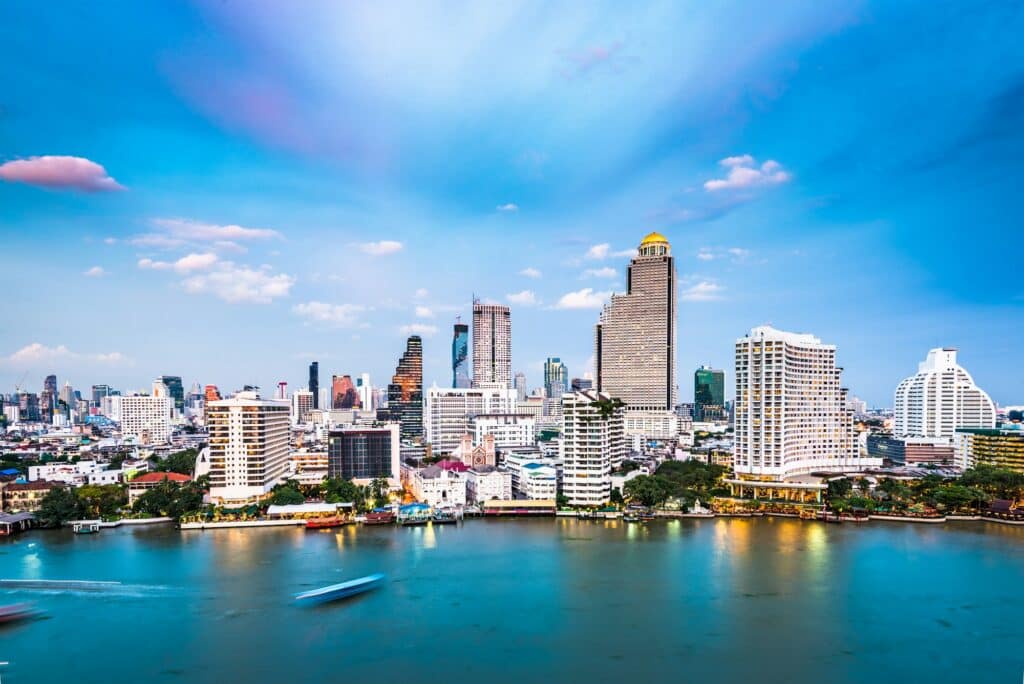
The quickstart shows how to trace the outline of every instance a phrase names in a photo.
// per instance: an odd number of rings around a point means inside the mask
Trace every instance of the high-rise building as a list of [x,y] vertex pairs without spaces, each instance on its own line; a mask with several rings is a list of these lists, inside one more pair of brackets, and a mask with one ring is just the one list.
[[370,377],[368,373],[362,373],[356,380],[356,388],[359,398],[360,408],[364,411],[370,411],[374,410],[375,406],[372,393],[373,389],[370,382]]
[[44,378],[43,389],[39,396],[39,409],[41,416],[35,416],[36,421],[41,417],[44,422],[52,423],[53,415],[58,396],[57,377],[52,374]]
[[734,471],[741,477],[780,480],[790,476],[821,472],[843,472],[881,465],[881,459],[860,457],[854,429],[853,413],[847,403],[847,390],[841,387],[841,368],[836,366],[836,346],[824,344],[814,335],[785,332],[764,326],[754,328],[748,336],[738,339],[735,345],[735,400]]
[[309,422],[310,413],[313,409],[313,393],[307,390],[298,390],[292,394],[291,405],[291,419],[293,424],[304,424]]
[[369,480],[377,478],[387,478],[397,483],[400,476],[400,447],[399,424],[391,423],[382,426],[350,428],[330,431],[328,437],[328,477],[358,480]]
[[420,440],[423,436],[423,401],[422,340],[417,334],[408,338],[405,351],[400,359],[391,383],[388,387],[388,406],[385,417],[400,424],[400,435],[403,440]]
[[713,421],[725,419],[725,396],[724,392],[725,374],[723,370],[716,370],[706,366],[702,366],[695,371],[694,378],[694,399],[693,418],[697,421]]
[[[24,391],[20,391],[17,396],[17,401],[19,409],[19,417],[21,421],[28,422],[40,421],[42,418],[42,414],[40,410],[40,399],[37,394]],[[52,410],[50,419],[52,422]]]
[[473,422],[476,416],[486,414],[505,414],[517,412],[516,390],[497,388],[445,388],[431,387],[426,391],[424,413],[425,435],[426,441],[430,443],[435,454],[449,454],[457,448],[463,436],[474,431]]
[[561,395],[568,391],[569,385],[567,366],[557,357],[548,357],[544,365],[544,384],[547,397],[554,399],[560,399]]
[[957,349],[937,348],[929,351],[926,360],[919,364],[918,373],[903,380],[895,390],[893,434],[897,437],[917,437],[946,440],[949,444],[958,429],[990,429],[995,427],[996,415],[995,406],[987,394],[976,385],[968,372],[957,364]]
[[475,299],[473,307],[472,352],[473,387],[482,388],[510,388],[512,384],[511,357],[511,320],[509,307],[501,305],[485,304]]
[[100,405],[103,397],[110,396],[113,392],[112,388],[108,385],[104,384],[95,384],[92,386],[91,399],[92,406],[97,407]]
[[163,383],[167,388],[168,393],[172,400],[173,408],[180,413],[184,408],[184,389],[182,380],[180,376],[174,376],[164,375],[157,380]]
[[128,395],[119,397],[118,407],[111,412],[116,415],[120,425],[122,437],[126,438],[131,437],[143,444],[158,444],[167,442],[170,438],[171,433],[170,420],[172,400],[169,396],[143,395]]
[[221,400],[222,397],[217,386],[212,384],[207,384],[204,388],[204,397],[207,404],[213,401]]
[[62,411],[66,416],[70,417],[70,412],[76,402],[75,392],[69,382],[65,382],[65,385],[61,388],[59,393],[58,402]]
[[624,426],[624,412],[621,406],[617,406],[611,395],[593,390],[584,391],[562,395],[562,427],[561,456],[563,463],[563,493],[572,505],[597,506],[607,502],[611,494],[611,471],[624,460],[626,453],[626,442]]
[[332,397],[331,408],[338,409],[357,409],[361,407],[360,397],[355,385],[350,375],[345,375],[341,376],[335,375],[332,378]]
[[613,295],[602,311],[595,335],[596,389],[624,401],[627,411],[672,411],[676,403],[675,365],[676,361],[676,271],[668,240],[662,235],[653,231],[640,242],[637,256],[632,259],[627,271],[627,293]]
[[209,434],[210,462],[210,496],[214,501],[237,503],[247,502],[264,497],[286,474],[289,454],[289,406],[286,402],[263,400],[255,391],[241,391],[231,398],[212,402],[206,406],[206,423]]
[[514,389],[516,390],[518,401],[525,401],[527,394],[527,380],[525,374],[521,372],[517,372],[514,377]]
[[571,381],[571,385],[570,389],[572,392],[576,392],[593,388],[593,380],[588,378],[573,378]]
[[471,381],[469,373],[469,326],[458,322],[454,324],[452,347],[452,370],[453,374],[452,387],[457,388],[471,387]]
[[1024,473],[1024,431],[1017,429],[960,429],[955,434],[953,441],[955,448],[955,464],[963,470],[981,465],[987,465]]
[[319,383],[319,371],[318,362],[314,361],[309,366],[308,390],[313,394],[313,408],[317,410],[320,406],[319,397],[320,392]]

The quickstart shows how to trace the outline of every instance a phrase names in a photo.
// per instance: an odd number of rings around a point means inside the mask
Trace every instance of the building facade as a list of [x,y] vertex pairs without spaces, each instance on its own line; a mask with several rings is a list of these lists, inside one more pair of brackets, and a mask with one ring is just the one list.
[[400,432],[402,440],[422,440],[424,433],[423,371],[422,342],[420,336],[415,335],[408,338],[405,351],[400,359],[391,383],[388,387],[388,406],[385,418],[400,423]]
[[458,447],[464,435],[474,433],[473,422],[477,415],[490,414],[507,414],[516,412],[516,390],[493,388],[444,388],[432,387],[427,390],[425,399],[424,416],[425,438],[431,445],[435,454],[449,454]]
[[702,366],[695,371],[694,378],[694,397],[693,420],[701,422],[710,422],[723,420],[725,416],[725,371]]
[[372,427],[356,427],[339,430],[330,430],[328,440],[328,477],[358,480],[371,480],[377,478],[386,478],[396,482],[400,476],[400,438],[399,425],[395,423],[385,425]]
[[544,386],[547,397],[555,399],[560,399],[561,395],[570,390],[569,389],[568,368],[558,357],[548,357],[545,362],[544,367]]
[[534,417],[526,414],[512,413],[503,413],[499,414],[482,414],[475,416],[472,422],[474,438],[474,443],[481,444],[485,436],[492,436],[495,446],[499,449],[503,448],[532,445],[536,440],[536,421]]
[[135,439],[144,444],[155,444],[166,443],[170,438],[171,432],[170,415],[172,407],[172,399],[168,396],[138,395],[125,395],[118,397],[112,397],[117,408],[114,411],[120,424],[122,437]]
[[469,354],[469,325],[455,322],[453,330],[452,353],[452,388],[467,388],[471,386],[471,380],[469,372],[470,361]]
[[995,427],[996,413],[994,404],[987,394],[976,386],[970,374],[957,363],[957,349],[937,348],[929,351],[926,360],[920,364],[917,374],[903,380],[896,388],[894,402],[894,437],[940,438],[950,442],[958,429],[991,429]]
[[1007,469],[1024,474],[1024,431],[1018,429],[1010,430],[988,429],[961,429],[954,434],[955,464],[962,469],[966,469],[981,465],[988,465]]
[[320,408],[319,397],[320,390],[319,385],[319,366],[317,361],[312,361],[309,366],[308,379],[308,388],[313,396],[313,408],[316,409]]
[[475,299],[473,307],[472,352],[473,387],[506,389],[512,387],[511,352],[511,320],[509,307],[503,305],[485,304]]
[[477,504],[495,500],[512,500],[511,474],[504,470],[498,469],[493,466],[478,466],[469,469],[465,474],[467,487],[467,502]]
[[748,336],[737,340],[735,346],[735,421],[734,470],[738,476],[774,480],[816,472],[843,472],[881,465],[881,459],[860,458],[856,439],[852,411],[848,406],[846,389],[841,387],[841,368],[836,366],[836,348],[811,335],[785,332],[764,326],[753,329]]
[[594,390],[586,390],[576,393],[563,395],[561,458],[563,465],[563,493],[572,505],[589,506],[599,506],[607,502],[611,494],[611,471],[624,460],[626,453],[626,442],[624,428],[624,410],[614,402],[612,395]]
[[287,471],[289,455],[289,422],[290,408],[287,402],[264,400],[255,391],[243,391],[228,399],[212,402],[206,407],[206,425],[209,433],[210,499],[224,503],[237,503],[248,502],[262,498],[280,481]]
[[346,374],[341,376],[336,375],[332,376],[332,401],[331,408],[336,409],[357,409],[361,408],[361,399],[351,376]]
[[667,238],[657,233],[651,233],[643,239],[627,270],[627,293],[613,295],[603,310],[595,333],[596,389],[625,402],[627,411],[672,411],[676,403],[676,275],[674,261]]
[[314,407],[315,396],[310,390],[297,390],[292,394],[291,403],[291,420],[293,424],[307,424],[310,420],[310,414]]

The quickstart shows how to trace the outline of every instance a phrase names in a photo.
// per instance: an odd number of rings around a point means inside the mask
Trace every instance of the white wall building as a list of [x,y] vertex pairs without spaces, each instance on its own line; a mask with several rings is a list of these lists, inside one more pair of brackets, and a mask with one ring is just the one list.
[[860,457],[856,442],[852,411],[847,400],[847,390],[840,386],[842,369],[836,366],[836,348],[811,335],[785,332],[765,326],[753,329],[748,336],[738,339],[735,346],[735,381],[736,385],[734,467],[736,474],[775,480],[819,471],[844,472],[881,465],[881,459]]
[[262,497],[276,485],[287,471],[289,454],[289,403],[280,401],[264,400],[255,392],[241,392],[229,399],[210,402],[207,407],[206,419],[210,446],[210,498],[222,502],[248,502]]
[[561,446],[561,456],[563,463],[563,493],[572,505],[598,506],[608,501],[611,493],[611,470],[624,459],[626,452],[623,411],[621,407],[613,409],[606,418],[599,409],[599,404],[612,401],[611,395],[591,389],[563,395],[563,430]]
[[474,432],[473,421],[480,414],[506,414],[515,412],[517,395],[515,389],[489,388],[440,388],[435,386],[428,389],[424,398],[424,425],[426,441],[432,445],[434,454],[449,454],[458,446],[463,435]]
[[558,492],[558,470],[554,464],[540,461],[534,461],[524,464],[519,473],[517,493],[523,498],[528,499],[553,500],[557,498]]
[[970,374],[957,363],[957,349],[937,348],[929,351],[926,361],[920,363],[917,374],[903,380],[895,390],[893,434],[898,438],[914,437],[939,438],[950,444],[957,429],[990,429],[995,427],[996,411],[994,404],[987,394],[976,386]]
[[679,434],[679,416],[673,411],[634,411],[626,410],[624,416],[624,428],[627,436],[636,436],[646,439],[664,440],[675,439]]
[[503,413],[501,414],[482,414],[474,417],[473,421],[474,439],[474,444],[481,444],[486,435],[493,435],[495,447],[500,448],[533,445],[536,440],[535,417],[525,414]]
[[171,424],[172,398],[165,396],[143,395],[128,395],[111,398],[117,399],[119,420],[122,436],[126,438],[131,437],[144,444],[155,444],[168,442],[171,434]]
[[510,472],[498,469],[492,466],[479,466],[466,471],[467,493],[467,501],[474,503],[481,503],[492,500],[512,500],[512,477]]
[[415,470],[410,474],[409,483],[417,501],[428,504],[434,507],[451,506],[462,506],[466,505],[467,485],[467,479],[464,474],[457,472],[443,469],[436,465],[432,465],[425,468]]

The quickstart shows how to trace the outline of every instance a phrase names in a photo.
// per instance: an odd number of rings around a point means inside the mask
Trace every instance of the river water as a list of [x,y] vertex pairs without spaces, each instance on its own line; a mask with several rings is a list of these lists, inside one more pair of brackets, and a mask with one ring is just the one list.
[[[0,603],[30,600],[47,613],[44,619],[0,629],[0,671],[4,684],[35,682],[484,682],[491,684],[510,682],[1020,682],[1024,671],[1024,529],[985,523],[832,525],[786,519],[730,519],[657,522],[549,520],[471,520],[459,526],[415,528],[353,527],[321,531],[277,528],[181,532],[168,526],[109,529],[90,536],[39,530],[0,543],[0,578],[115,580],[121,586],[100,592],[0,590]],[[292,604],[294,593],[376,572],[388,575],[384,588],[343,603],[305,609]]]

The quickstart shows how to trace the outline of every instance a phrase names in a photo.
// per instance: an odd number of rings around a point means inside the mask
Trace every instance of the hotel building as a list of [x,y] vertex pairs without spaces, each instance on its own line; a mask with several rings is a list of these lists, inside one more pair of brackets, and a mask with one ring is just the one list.
[[497,388],[446,388],[432,387],[426,391],[424,415],[425,439],[432,447],[435,454],[449,454],[458,447],[463,436],[474,431],[473,421],[478,415],[493,414],[507,414],[516,412],[516,393],[515,389]]
[[210,461],[210,498],[221,503],[242,503],[260,499],[278,483],[288,469],[289,449],[289,406],[287,402],[264,400],[255,391],[243,391],[228,399],[212,402],[206,407],[206,423],[209,435]]
[[903,380],[895,390],[893,435],[898,438],[923,438],[940,440],[946,444],[951,444],[954,435],[958,429],[990,429],[995,427],[996,413],[994,404],[987,394],[976,386],[970,374],[957,363],[957,349],[937,348],[929,351],[926,360],[919,365],[918,373]]
[[614,406],[612,395],[592,390],[563,395],[561,458],[563,463],[563,493],[572,505],[597,506],[608,502],[611,492],[611,470],[623,461],[626,454],[623,408]]
[[165,394],[164,396],[142,395],[126,395],[112,398],[114,407],[112,412],[118,416],[123,438],[134,438],[144,444],[166,443],[170,439],[171,431],[170,416],[172,409],[172,398]]

